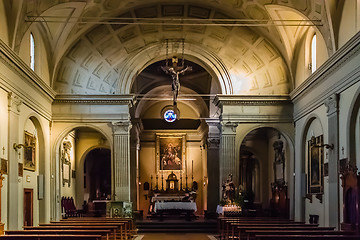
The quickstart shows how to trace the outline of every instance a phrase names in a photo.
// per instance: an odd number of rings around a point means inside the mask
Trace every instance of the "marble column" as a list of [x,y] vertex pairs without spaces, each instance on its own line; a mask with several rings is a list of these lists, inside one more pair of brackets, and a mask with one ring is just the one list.
[[130,161],[130,131],[132,126],[130,120],[126,120],[122,121],[112,122],[114,143],[113,149],[113,186],[113,200],[118,201],[131,202],[131,185],[130,180],[131,176]]
[[[13,144],[15,143],[17,144],[24,143],[19,141],[19,123],[20,107],[22,103],[19,97],[9,91],[8,96],[8,151],[9,163],[8,186],[8,207],[7,211],[8,217],[8,224],[7,228],[10,230],[15,230],[19,229],[19,202],[19,198],[18,165],[19,153],[23,151],[22,149],[14,149]],[[23,139],[20,140],[23,141]]]
[[215,212],[216,208],[219,203],[220,190],[219,179],[219,156],[220,136],[219,127],[220,123],[218,119],[214,120],[210,119],[211,120],[206,120],[207,125],[208,123],[209,129],[207,143],[207,165],[208,187],[211,191],[208,192],[207,201],[207,210],[211,212]]
[[[236,187],[239,185],[239,163],[238,156],[236,156],[236,148],[235,144],[236,134],[236,129],[239,123],[234,122],[226,121],[228,122],[223,121],[221,124],[220,152],[220,177],[219,182],[221,187],[226,180],[229,174],[232,174],[233,178],[233,182]],[[220,200],[221,198],[221,191],[220,193]]]
[[331,226],[339,228],[340,217],[339,194],[339,176],[338,172],[339,166],[338,167],[339,161],[339,113],[339,94],[334,94],[326,100],[324,104],[327,108],[328,126],[328,138],[326,143],[333,144],[334,148],[332,149],[328,149],[328,164],[329,186],[329,191],[328,195],[329,203],[329,226]]

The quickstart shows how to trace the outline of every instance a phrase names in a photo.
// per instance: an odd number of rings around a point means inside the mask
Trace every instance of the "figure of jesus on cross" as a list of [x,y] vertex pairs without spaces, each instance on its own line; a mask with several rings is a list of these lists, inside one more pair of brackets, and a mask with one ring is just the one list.
[[174,56],[172,59],[172,65],[171,67],[167,66],[165,67],[161,66],[162,70],[167,74],[170,74],[172,78],[173,82],[172,83],[173,101],[173,105],[176,106],[177,104],[177,99],[180,89],[179,74],[183,74],[187,71],[189,70],[189,71],[193,70],[191,66],[187,66],[185,69],[183,66],[177,66],[178,60],[178,58]]

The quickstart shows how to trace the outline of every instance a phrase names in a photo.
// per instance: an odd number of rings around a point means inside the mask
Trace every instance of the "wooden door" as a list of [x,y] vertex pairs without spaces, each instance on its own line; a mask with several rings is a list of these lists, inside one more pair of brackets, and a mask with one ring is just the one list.
[[32,226],[33,224],[33,189],[24,189],[24,226]]

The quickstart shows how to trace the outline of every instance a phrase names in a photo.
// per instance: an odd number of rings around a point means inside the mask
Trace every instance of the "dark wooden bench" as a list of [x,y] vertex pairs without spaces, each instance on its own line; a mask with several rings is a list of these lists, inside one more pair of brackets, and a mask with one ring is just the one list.
[[9,230],[5,231],[5,235],[101,235],[103,240],[110,240],[111,230],[105,230],[99,229],[101,230],[88,229],[84,230],[80,229],[74,230],[65,229],[57,230],[51,230],[44,229],[40,230]]
[[246,238],[247,236],[245,232],[245,231],[252,230],[268,230],[273,231],[278,230],[291,231],[289,230],[308,231],[322,231],[326,230],[328,231],[336,229],[333,227],[325,227],[307,226],[308,225],[302,226],[281,226],[277,225],[279,226],[238,226],[237,228],[238,238]]
[[83,217],[81,218],[75,218],[61,219],[60,222],[74,223],[79,222],[87,222],[91,223],[94,222],[101,223],[105,222],[108,223],[119,222],[123,222],[125,223],[125,227],[124,232],[125,230],[128,239],[129,239],[133,238],[136,233],[137,235],[137,231],[135,227],[134,222],[132,218],[116,218],[96,217]]
[[99,235],[2,235],[1,237],[0,235],[0,239],[7,240],[101,240],[101,236]]
[[136,234],[136,230],[134,226],[133,219],[129,218],[73,218],[69,219],[63,219],[59,221],[61,222],[52,222],[50,223],[59,224],[65,223],[67,224],[72,223],[70,224],[76,223],[74,224],[81,223],[113,223],[118,224],[116,223],[124,224],[124,229],[125,239],[131,239]]
[[68,222],[64,221],[66,222],[54,222],[47,224],[39,224],[39,226],[83,226],[87,227],[94,226],[117,226],[117,228],[118,228],[116,232],[117,238],[123,240],[123,239],[127,240],[128,239],[126,226],[126,222],[105,222],[101,221],[97,222]]
[[280,235],[355,235],[355,232],[351,231],[344,231],[324,230],[305,230],[307,231],[301,230],[283,230],[275,229],[273,230],[245,230],[246,235],[248,240],[249,239],[255,239],[255,236],[266,235],[275,235],[273,234]]
[[[278,218],[260,217],[248,218],[250,217],[243,218],[245,217],[237,218],[227,218],[221,217],[223,218],[218,218],[218,231],[221,239],[228,239],[231,229],[231,223],[280,223],[278,224],[287,223],[294,223],[294,221],[292,220]],[[305,223],[303,222],[295,222],[298,223]]]
[[288,239],[297,240],[303,240],[314,239],[318,240],[322,239],[331,240],[339,240],[337,239],[351,240],[355,239],[359,240],[360,238],[360,236],[358,235],[260,235],[256,235],[255,238],[257,240],[290,240]]
[[49,226],[23,226],[24,230],[53,230],[57,231],[68,230],[110,230],[111,232],[111,234],[109,234],[109,238],[112,240],[116,240],[121,238],[117,237],[117,232],[118,226],[65,226],[55,225],[51,225]]

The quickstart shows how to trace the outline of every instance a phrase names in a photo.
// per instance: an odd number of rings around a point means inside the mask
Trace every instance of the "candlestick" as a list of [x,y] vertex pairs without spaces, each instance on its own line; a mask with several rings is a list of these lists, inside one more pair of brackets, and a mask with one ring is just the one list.
[[158,174],[156,174],[156,190],[158,190]]
[[193,159],[192,161],[192,182],[193,180]]
[[153,191],[153,182],[152,184],[153,179],[153,175],[151,175],[151,184],[150,182],[151,186],[150,184],[151,188],[150,186],[151,191]]
[[163,183],[163,172],[162,175],[161,180],[162,186],[162,190],[164,190]]
[[182,191],[182,172],[180,170],[180,191]]

